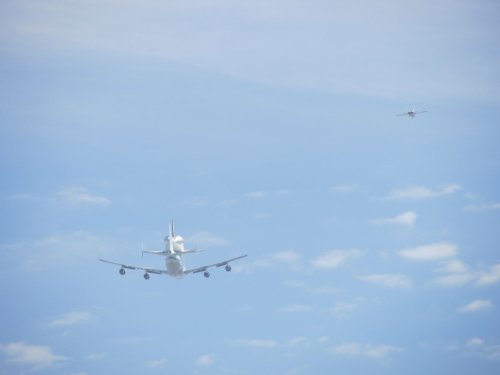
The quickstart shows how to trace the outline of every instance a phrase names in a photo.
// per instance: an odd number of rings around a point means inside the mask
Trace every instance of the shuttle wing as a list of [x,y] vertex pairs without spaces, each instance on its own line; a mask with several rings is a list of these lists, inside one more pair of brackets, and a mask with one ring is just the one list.
[[185,269],[184,274],[195,273],[204,272],[209,268],[214,267],[218,267],[227,266],[230,262],[241,259],[247,257],[247,255],[246,254],[241,256],[227,260],[217,263],[200,267],[192,269],[186,270]]
[[144,268],[136,266],[126,265],[127,264],[118,263],[102,259],[99,259],[100,261],[120,266],[122,269],[137,270],[142,270],[148,273],[155,274],[167,274],[167,270],[160,270],[148,268]]

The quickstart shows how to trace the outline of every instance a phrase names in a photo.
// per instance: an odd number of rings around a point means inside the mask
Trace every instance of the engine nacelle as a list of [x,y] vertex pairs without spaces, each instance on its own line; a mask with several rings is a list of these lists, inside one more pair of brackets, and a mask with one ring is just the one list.
[[210,274],[207,270],[206,272],[205,270],[204,275],[205,278],[209,278],[210,276]]
[[119,272],[121,275],[125,275],[126,272],[124,268],[121,268],[119,271]]
[[148,272],[146,272],[143,277],[144,277],[145,280],[149,280],[150,278],[150,276]]
[[228,263],[225,267],[225,270],[228,272],[230,272],[232,268],[231,267]]

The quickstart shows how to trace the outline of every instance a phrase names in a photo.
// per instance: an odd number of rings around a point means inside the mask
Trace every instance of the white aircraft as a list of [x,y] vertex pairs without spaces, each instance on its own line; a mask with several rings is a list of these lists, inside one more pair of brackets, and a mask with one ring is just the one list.
[[169,234],[165,239],[165,251],[148,251],[142,250],[142,253],[148,253],[165,256],[166,258],[166,269],[161,270],[149,268],[145,268],[118,263],[102,259],[99,259],[100,261],[120,266],[119,273],[124,276],[126,272],[125,269],[134,270],[141,270],[145,272],[143,276],[147,281],[150,277],[150,274],[163,274],[174,277],[179,278],[191,273],[198,273],[202,272],[207,279],[210,275],[208,268],[225,266],[227,272],[231,271],[231,267],[230,262],[241,259],[248,256],[246,254],[241,256],[213,264],[191,269],[186,269],[183,262],[182,257],[185,254],[203,251],[198,249],[184,249],[184,240],[181,236],[175,235],[173,221],[169,227]]
[[412,119],[415,118],[416,115],[419,114],[427,112],[427,110],[421,111],[415,111],[415,107],[416,108],[414,105],[413,110],[400,114],[396,115],[399,116],[408,116],[412,118]]

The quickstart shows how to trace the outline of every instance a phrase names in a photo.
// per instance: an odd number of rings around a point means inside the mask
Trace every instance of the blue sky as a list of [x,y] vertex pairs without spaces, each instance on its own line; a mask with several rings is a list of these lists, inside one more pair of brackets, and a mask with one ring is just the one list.
[[[0,7],[0,122],[1,292],[0,374],[93,375],[115,373],[259,374],[404,373],[497,374],[500,368],[500,260],[499,130],[500,102],[499,5],[494,1],[260,1],[246,2],[189,0],[177,3],[151,0],[45,1],[3,1]],[[154,256],[140,258],[141,241],[149,249],[160,249],[171,218],[189,246],[208,250],[184,259],[190,268],[244,254],[250,257],[234,263],[232,274],[217,269],[208,280],[197,274],[180,280],[157,276],[145,281],[139,271],[120,276],[117,268],[96,261],[100,258],[160,268],[164,260]],[[394,116],[415,106],[430,111],[413,119]]]

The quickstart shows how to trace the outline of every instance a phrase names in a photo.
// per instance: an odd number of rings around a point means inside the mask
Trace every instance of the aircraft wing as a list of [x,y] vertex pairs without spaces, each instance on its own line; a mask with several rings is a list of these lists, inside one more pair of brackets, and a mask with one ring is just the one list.
[[142,270],[148,273],[157,274],[167,274],[167,270],[160,270],[148,268],[144,268],[136,266],[132,266],[120,263],[118,263],[102,259],[99,259],[100,261],[120,266],[122,269],[137,270]]
[[195,273],[204,272],[209,268],[214,267],[218,267],[227,266],[230,262],[241,259],[247,257],[247,255],[246,254],[241,256],[227,260],[221,262],[192,269],[186,270],[185,269],[184,274]]

